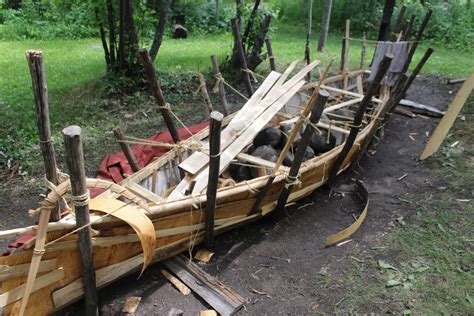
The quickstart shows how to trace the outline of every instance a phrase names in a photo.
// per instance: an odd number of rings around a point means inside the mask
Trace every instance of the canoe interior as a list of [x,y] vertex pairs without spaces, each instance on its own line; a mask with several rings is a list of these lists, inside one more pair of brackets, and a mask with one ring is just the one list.
[[[153,262],[159,261],[177,254],[202,241],[206,204],[205,195],[190,196],[174,201],[167,201],[166,195],[180,180],[177,149],[173,149],[138,172],[125,179],[121,184],[141,198],[153,212],[149,216],[156,231],[156,242]],[[43,267],[37,277],[45,276],[45,284],[30,296],[25,315],[44,315],[59,309],[81,298],[82,294],[80,261],[76,233],[47,248],[42,260]],[[143,262],[141,245],[133,229],[123,222],[111,218],[94,223],[93,250],[98,287],[102,287],[125,275],[140,270]],[[271,212],[275,208],[278,197],[285,183],[285,172],[288,168],[281,169],[263,202],[260,213],[249,216],[249,212],[255,200],[259,190],[265,183],[273,162],[260,159],[253,164],[260,169],[260,176],[250,180],[238,183],[229,182],[218,189],[215,233],[220,234],[236,226],[254,221]],[[326,113],[320,122],[331,126],[318,128],[331,131],[336,137],[336,147],[331,150],[304,162],[300,170],[300,184],[293,190],[288,202],[292,202],[308,195],[326,181],[331,167],[341,150],[350,127],[350,120],[347,125],[339,123],[332,126],[330,120],[333,116]],[[21,295],[21,286],[25,283],[27,273],[18,268],[31,262],[33,245],[29,245],[25,249],[9,256],[0,258],[1,269],[0,274],[3,309],[5,315],[14,315],[18,313]],[[300,112],[311,91],[311,87],[296,94],[268,124],[275,127],[285,123]],[[373,103],[365,118],[361,131],[341,168],[341,172],[347,168],[373,125],[373,117],[377,115],[383,101]],[[349,74],[345,91],[363,95],[362,84],[367,76],[368,71],[360,70]],[[356,96],[329,90],[331,96],[326,107],[330,107],[348,101],[354,100]],[[331,112],[336,115],[352,118],[359,102],[355,102],[351,105]],[[73,229],[69,226],[62,229],[57,228],[49,230],[47,240],[51,241],[69,232]],[[338,89],[343,77],[339,75],[325,81],[325,85]],[[196,140],[207,142],[208,129],[206,128],[194,136]],[[122,198],[110,191],[105,191],[99,198]],[[7,298],[18,292],[19,298],[10,303]],[[240,162],[247,163],[245,157],[236,159],[236,163]],[[188,150],[181,151],[185,157],[192,153]],[[230,121],[231,117],[225,118],[224,126]],[[378,96],[382,100],[387,96]]]

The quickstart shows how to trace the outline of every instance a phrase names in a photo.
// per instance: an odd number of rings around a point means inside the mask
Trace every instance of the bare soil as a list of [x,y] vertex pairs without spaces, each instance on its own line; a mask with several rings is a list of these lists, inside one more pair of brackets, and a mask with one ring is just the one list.
[[[397,218],[409,216],[415,211],[410,202],[448,182],[433,175],[427,164],[417,159],[438,120],[427,118],[409,118],[394,114],[386,126],[384,135],[373,154],[364,158],[359,168],[340,176],[331,194],[328,190],[322,189],[287,209],[287,214],[276,214],[248,226],[231,231],[216,239],[215,255],[210,263],[201,267],[245,297],[247,302],[239,314],[262,315],[350,312],[354,311],[383,313],[394,309],[386,305],[357,306],[357,301],[349,299],[343,283],[332,283],[327,280],[343,276],[350,270],[355,258],[375,247],[382,246],[383,236],[390,232]],[[184,296],[165,280],[158,271],[162,267],[158,264],[151,267],[137,280],[138,274],[131,275],[100,291],[100,311],[102,315],[119,315],[125,300],[131,296],[143,297],[135,315],[167,315],[172,308],[180,309],[187,315],[196,315],[202,310],[211,308],[195,294]],[[36,206],[40,198],[32,189],[37,184],[18,180],[0,195],[0,219],[3,229],[20,226],[32,221],[24,216],[27,210]],[[444,110],[459,86],[447,86],[441,79],[429,76],[418,78],[406,98]],[[324,238],[350,225],[361,208],[360,201],[352,194],[343,194],[353,190],[351,182],[352,177],[361,180],[369,192],[370,202],[368,216],[360,230],[351,237],[352,241],[339,247],[324,248]],[[79,302],[57,314],[64,315],[81,314],[84,306]]]

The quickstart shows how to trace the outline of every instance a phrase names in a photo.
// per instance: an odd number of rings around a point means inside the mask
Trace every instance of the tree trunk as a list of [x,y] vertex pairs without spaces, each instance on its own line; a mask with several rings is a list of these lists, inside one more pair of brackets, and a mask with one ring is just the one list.
[[326,41],[329,28],[330,19],[332,6],[332,0],[325,0],[324,4],[324,8],[322,21],[319,39],[318,46],[318,52],[320,52],[324,51],[324,49]]
[[382,20],[380,26],[378,38],[378,41],[385,41],[389,40],[391,19],[392,17],[395,4],[396,0],[386,0],[385,3]]
[[115,65],[116,61],[116,44],[115,31],[114,18],[115,20],[113,5],[112,0],[106,0],[107,19],[109,32],[109,47],[110,61],[111,65]]
[[249,57],[247,63],[250,70],[254,71],[257,67],[263,60],[263,59],[261,55],[262,48],[264,44],[266,35],[268,33],[269,27],[271,20],[271,15],[267,14],[269,15],[266,15],[264,20],[261,25],[259,33],[253,45],[252,52]]
[[247,45],[247,51],[251,49],[250,48],[251,41],[249,41],[249,37],[252,30],[254,21],[257,13],[258,8],[260,4],[260,0],[256,0],[252,11],[247,23],[243,36],[242,41],[244,46]]
[[169,0],[162,0],[161,3],[160,8],[159,21],[156,26],[155,33],[150,51],[150,56],[152,61],[154,61],[157,55],[162,42],[168,14],[170,7],[171,1]]
[[[234,44],[231,58],[230,63],[234,68],[238,68],[240,64],[238,46],[239,48],[240,43],[238,43],[236,38],[234,35]],[[239,28],[239,32],[241,32],[242,18],[242,9],[241,9],[243,5],[242,0],[236,0],[236,14],[237,24]],[[245,48],[245,44],[243,41],[242,44],[244,50],[245,56],[246,54]]]

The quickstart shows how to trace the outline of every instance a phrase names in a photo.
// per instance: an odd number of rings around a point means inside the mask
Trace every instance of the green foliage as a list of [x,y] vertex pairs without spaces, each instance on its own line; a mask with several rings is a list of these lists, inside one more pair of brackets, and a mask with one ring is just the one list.
[[97,29],[95,25],[92,8],[90,2],[80,2],[76,1],[72,2],[68,6],[62,5],[58,5],[52,2],[23,1],[21,8],[17,10],[11,9],[2,9],[2,15],[3,25],[0,25],[0,39],[5,40],[34,39],[48,40],[58,38],[74,39],[97,36]]
[[[392,24],[396,20],[401,4],[407,5],[404,24],[413,12],[417,17],[413,30],[417,30],[428,8],[433,9],[433,14],[424,34],[423,39],[446,47],[467,50],[472,49],[474,42],[474,8],[465,1],[458,0],[444,1],[439,0],[427,1],[424,6],[418,1],[405,0],[398,3],[393,15]],[[365,1],[333,0],[333,4],[330,22],[330,32],[342,32],[344,28],[344,20],[351,19],[351,33],[359,35],[366,31],[370,39],[377,36],[383,9],[383,1],[371,0]],[[297,25],[307,25],[308,1],[294,1],[276,0],[272,6],[279,9],[279,18],[282,22]],[[319,30],[325,0],[314,0],[313,7],[313,29]]]

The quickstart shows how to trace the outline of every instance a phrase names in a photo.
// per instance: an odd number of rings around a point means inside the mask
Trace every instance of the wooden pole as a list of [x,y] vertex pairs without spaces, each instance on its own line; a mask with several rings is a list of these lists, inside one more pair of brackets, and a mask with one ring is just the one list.
[[125,136],[121,128],[118,127],[113,129],[113,132],[123,152],[133,171],[134,172],[136,172],[140,170],[140,168],[137,161],[135,156],[132,151],[128,143],[124,142],[125,138]]
[[402,35],[402,41],[408,41],[411,34],[412,29],[414,22],[416,18],[416,15],[414,14],[412,14],[406,25]]
[[[308,65],[311,63],[310,43],[312,32],[312,16],[313,0],[309,0],[308,20],[308,27],[306,40],[305,53],[305,58]],[[307,77],[307,81],[310,82],[311,80],[311,72],[308,72]]]
[[403,20],[406,10],[406,6],[404,5],[402,5],[398,14],[396,22],[393,29],[394,34],[394,38],[398,38],[397,34],[400,33],[401,29],[401,24]]
[[353,125],[341,151],[333,165],[330,171],[328,179],[328,185],[331,187],[347,155],[351,149],[355,141],[362,124],[363,117],[368,106],[376,92],[380,89],[380,84],[388,69],[390,64],[393,57],[392,55],[385,55],[380,63],[376,74],[374,79],[371,83],[368,90],[360,104],[358,109],[354,117]]
[[345,23],[345,31],[342,43],[341,60],[340,70],[343,72],[348,70],[348,59],[350,40],[349,41],[350,33],[350,21],[348,18]]
[[403,73],[407,71],[410,64],[414,55],[418,45],[421,40],[424,31],[431,17],[433,10],[429,9],[426,14],[415,37],[415,41],[413,42],[409,52],[408,55],[407,59],[405,63],[402,71]]
[[310,120],[311,124],[307,124],[297,148],[294,157],[289,173],[286,179],[285,185],[279,197],[277,205],[277,209],[284,209],[289,196],[293,188],[297,181],[300,168],[304,158],[306,150],[309,144],[314,133],[314,126],[318,123],[320,119],[326,103],[329,96],[329,93],[325,91],[320,91],[317,100],[314,105],[311,113]]
[[170,112],[169,105],[165,102],[161,88],[156,76],[155,70],[154,68],[147,50],[145,49],[139,49],[138,53],[140,61],[144,69],[145,74],[147,78],[148,84],[153,95],[167,127],[175,144],[181,141],[178,131],[175,126]]
[[[53,184],[58,185],[57,167],[54,149],[51,138],[50,122],[49,117],[49,110],[48,91],[45,72],[42,52],[38,50],[26,51],[26,56],[32,80],[33,93],[35,102],[36,121],[38,129],[40,145],[41,150],[45,167],[45,172],[47,180]],[[60,212],[59,207],[57,207],[51,211],[51,221],[58,221],[60,218]]]
[[[62,130],[64,141],[66,156],[66,161],[69,172],[71,184],[71,190],[75,206],[76,224],[78,229],[90,223],[89,204],[89,193],[87,188],[82,144],[81,139],[81,127],[72,125]],[[95,273],[92,248],[91,230],[90,225],[78,231],[78,239],[82,268],[82,279],[84,284],[85,300],[85,315],[98,315],[98,304]]]
[[384,11],[383,9],[383,14],[379,30],[379,32],[377,40],[380,41],[385,41],[389,40],[390,36],[390,29],[391,19],[392,17],[395,4],[396,0],[385,0]]
[[206,221],[205,240],[205,244],[208,249],[212,249],[214,245],[214,223],[216,204],[216,198],[218,183],[220,164],[221,127],[222,125],[223,115],[216,111],[210,113],[210,119],[209,150],[210,148],[209,154],[210,158],[209,165],[209,175],[206,195],[207,195]]
[[211,62],[216,80],[218,80],[219,97],[220,97],[221,102],[223,110],[225,116],[229,115],[228,103],[227,102],[225,89],[224,84],[222,81],[222,75],[220,72],[219,66],[216,55],[212,55],[211,58]]
[[237,53],[240,60],[241,70],[243,77],[244,82],[248,93],[249,97],[253,94],[253,88],[251,83],[249,69],[248,69],[246,57],[243,46],[240,31],[238,19],[234,18],[231,21],[232,25],[232,29],[235,39],[237,47]]
[[198,73],[197,75],[198,75],[200,85],[199,87],[205,104],[209,113],[210,113],[213,111],[213,107],[209,96],[206,83],[204,77],[202,73]]
[[272,48],[271,38],[268,35],[265,40],[266,45],[269,59],[270,67],[270,68],[272,71],[276,71],[275,57],[274,56]]
[[365,60],[367,44],[366,37],[366,32],[363,33],[361,52],[360,69],[363,69],[365,64]]

